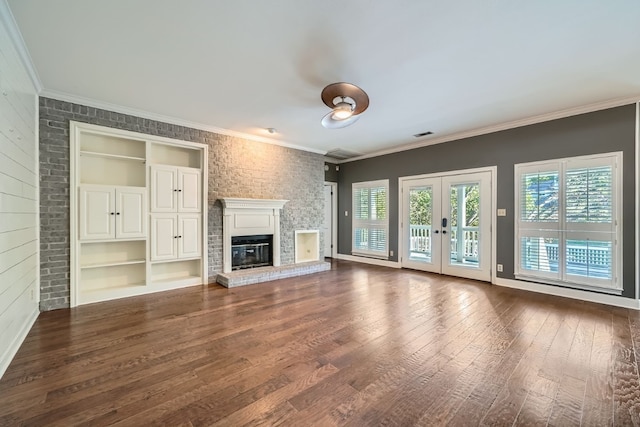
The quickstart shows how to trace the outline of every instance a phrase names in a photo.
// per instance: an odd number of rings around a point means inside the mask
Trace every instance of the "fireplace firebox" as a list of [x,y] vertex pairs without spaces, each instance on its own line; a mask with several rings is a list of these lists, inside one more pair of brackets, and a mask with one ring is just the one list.
[[272,246],[273,244],[273,235],[252,235],[250,236],[232,236],[231,240],[232,270],[235,270],[274,265],[272,260],[273,254]]

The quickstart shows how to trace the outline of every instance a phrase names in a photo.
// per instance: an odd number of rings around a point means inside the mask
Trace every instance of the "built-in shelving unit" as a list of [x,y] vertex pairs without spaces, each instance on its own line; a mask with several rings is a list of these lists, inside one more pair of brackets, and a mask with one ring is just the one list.
[[187,286],[207,283],[207,263],[206,222],[203,218],[202,206],[206,206],[207,170],[207,145],[192,143],[80,123],[71,122],[71,150],[72,154],[71,189],[72,229],[71,233],[72,241],[71,306]]

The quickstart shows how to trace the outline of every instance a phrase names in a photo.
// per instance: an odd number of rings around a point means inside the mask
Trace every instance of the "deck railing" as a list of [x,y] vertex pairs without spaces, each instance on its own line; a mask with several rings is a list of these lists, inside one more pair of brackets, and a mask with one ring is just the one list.
[[[478,240],[479,236],[478,227],[461,227],[463,238],[459,243],[458,238],[458,229],[454,227],[451,231],[451,255],[452,259],[459,261],[477,262],[478,258],[479,242]],[[431,255],[431,225],[410,225],[410,245],[411,253],[422,254],[429,256]]]

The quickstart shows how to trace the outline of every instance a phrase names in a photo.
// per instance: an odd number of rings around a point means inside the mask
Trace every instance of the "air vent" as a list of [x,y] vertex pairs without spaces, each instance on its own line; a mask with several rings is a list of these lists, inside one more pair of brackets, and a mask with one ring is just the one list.
[[425,131],[427,132],[424,132],[412,135],[415,137],[418,138],[425,136],[431,135],[434,133],[430,131]]
[[339,149],[335,149],[328,152],[327,152],[325,156],[333,158],[339,160],[343,160],[360,156],[361,155],[360,153],[352,152],[347,150]]

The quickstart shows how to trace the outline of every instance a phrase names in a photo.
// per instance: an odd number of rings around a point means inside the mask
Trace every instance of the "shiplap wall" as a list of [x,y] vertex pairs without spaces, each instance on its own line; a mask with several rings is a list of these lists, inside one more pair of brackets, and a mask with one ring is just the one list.
[[21,344],[38,314],[39,287],[38,282],[38,164],[36,124],[37,120],[37,94],[31,79],[19,56],[9,32],[10,28],[4,11],[0,10],[0,55],[0,377],[4,373]]

